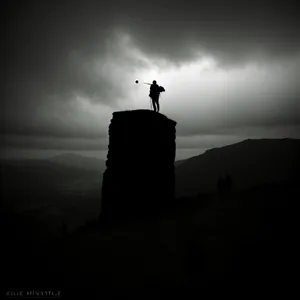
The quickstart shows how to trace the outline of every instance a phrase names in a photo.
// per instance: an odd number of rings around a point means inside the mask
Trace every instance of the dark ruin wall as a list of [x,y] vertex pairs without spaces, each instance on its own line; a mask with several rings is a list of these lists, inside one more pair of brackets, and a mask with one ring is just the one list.
[[125,218],[131,216],[142,216],[166,208],[174,200],[175,186],[175,177],[174,164],[176,152],[176,122],[159,113],[148,110],[136,110],[132,111],[123,111],[114,113],[109,127],[109,144],[106,165],[106,170],[103,176],[102,197],[102,210],[100,218],[119,219]]

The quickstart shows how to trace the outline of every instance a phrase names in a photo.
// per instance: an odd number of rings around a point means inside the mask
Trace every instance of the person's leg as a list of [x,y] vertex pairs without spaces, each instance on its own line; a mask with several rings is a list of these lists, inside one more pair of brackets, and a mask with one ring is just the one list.
[[152,99],[152,103],[153,109],[156,113],[156,105],[154,99]]
[[159,112],[160,108],[158,99],[156,103],[157,107],[157,112]]

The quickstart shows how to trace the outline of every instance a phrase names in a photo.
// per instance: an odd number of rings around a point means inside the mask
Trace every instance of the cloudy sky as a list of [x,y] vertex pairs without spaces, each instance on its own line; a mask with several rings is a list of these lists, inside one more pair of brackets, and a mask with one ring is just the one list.
[[0,136],[2,156],[14,156],[43,157],[63,152],[74,152],[101,157],[105,156],[108,143],[107,135],[109,122],[114,111],[149,108],[148,86],[134,83],[136,79],[149,82],[155,79],[167,89],[161,100],[161,112],[177,122],[177,160],[198,154],[207,149],[233,143],[250,138],[265,138],[300,137],[300,79],[300,18],[295,1],[229,1],[188,1],[105,1],[28,1],[10,1],[3,8],[5,25],[2,45],[1,79]]

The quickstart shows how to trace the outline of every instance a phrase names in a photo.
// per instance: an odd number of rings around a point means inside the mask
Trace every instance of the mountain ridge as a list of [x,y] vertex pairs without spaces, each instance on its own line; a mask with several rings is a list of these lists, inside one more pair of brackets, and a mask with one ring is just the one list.
[[282,139],[248,139],[241,142],[217,148],[213,148],[206,151],[202,154],[187,159],[176,167],[176,196],[182,196],[196,194],[200,192],[216,192],[216,184],[219,177],[227,173],[232,176],[237,188],[244,187],[248,187],[265,182],[268,182],[298,179],[297,170],[299,166],[300,140],[284,138]]
[[49,161],[54,162],[65,165],[82,168],[82,169],[98,171],[104,172],[105,162],[106,161],[95,157],[85,156],[68,152],[58,155],[57,155],[47,159]]

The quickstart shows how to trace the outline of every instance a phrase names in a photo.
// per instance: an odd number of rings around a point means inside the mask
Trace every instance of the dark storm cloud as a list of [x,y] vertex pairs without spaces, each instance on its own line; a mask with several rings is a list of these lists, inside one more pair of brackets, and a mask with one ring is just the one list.
[[[49,119],[50,113],[43,109],[52,100],[54,108],[62,117],[70,112],[74,95],[80,95],[95,103],[99,102],[114,106],[119,98],[125,97],[127,92],[126,87],[121,82],[122,74],[115,74],[112,65],[107,72],[98,74],[94,64],[98,61],[102,67],[109,59],[113,59],[118,66],[123,66],[124,76],[137,67],[143,67],[143,63],[127,56],[122,51],[116,39],[116,33],[130,34],[133,44],[150,57],[165,58],[173,64],[180,64],[194,59],[200,51],[203,55],[207,54],[215,56],[221,64],[228,66],[244,63],[255,58],[269,60],[292,56],[299,53],[299,21],[295,1],[211,1],[153,1],[146,3],[139,1],[84,1],[79,3],[72,1],[9,1],[5,22],[6,34],[2,43],[5,48],[3,67],[3,90],[1,94],[1,133],[57,137],[78,136],[94,137],[103,135],[87,127],[82,128],[77,120],[81,111],[74,109],[73,118],[66,118],[65,123]],[[278,122],[274,117],[270,122]]]
[[[97,91],[104,96],[108,96],[108,92],[111,88],[110,82],[102,80],[96,82],[88,78],[82,63],[90,63],[91,59],[97,55],[104,55],[105,49],[104,41],[109,34],[110,28],[107,15],[101,14],[98,19],[90,6],[74,5],[70,2],[63,5],[52,1],[24,1],[11,8],[7,28],[7,32],[5,44],[7,48],[6,80],[7,84],[7,93],[22,87],[13,95],[5,95],[10,98],[26,98],[26,89],[24,94],[24,86],[31,84],[36,87],[38,91],[31,91],[30,98],[25,102],[36,104],[49,94],[57,94],[67,96],[71,95],[75,92],[92,95]],[[85,58],[84,62],[80,61],[81,57]],[[76,55],[77,61],[73,62]],[[38,88],[42,85],[41,90]]]
[[175,62],[192,59],[198,49],[205,53],[217,56],[221,63],[226,65],[242,63],[246,60],[251,60],[254,56],[268,58],[299,54],[299,17],[297,7],[297,1],[216,1],[210,0],[208,1],[188,1],[160,2],[158,6],[152,3],[142,10],[139,5],[129,7],[132,11],[129,18],[124,17],[120,26],[124,28],[124,23],[128,24],[126,28],[131,32],[138,46],[151,55],[164,56]]
[[[139,1],[85,1],[79,4],[69,1],[14,1],[19,5],[11,6],[5,43],[9,54],[7,67],[9,82],[18,82],[28,78],[45,84],[44,89],[47,93],[52,92],[64,93],[76,90],[91,95],[97,92],[103,95],[103,102],[109,95],[109,90],[117,88],[108,80],[93,82],[82,70],[82,64],[92,62],[93,58],[106,56],[106,41],[113,37],[114,28],[131,34],[136,44],[149,55],[163,56],[175,62],[191,59],[196,49],[202,49],[210,54],[214,54],[225,60],[227,59],[233,63],[263,52],[268,55],[289,55],[299,51],[299,20],[296,7],[296,1],[211,1],[183,1],[173,2],[153,1],[145,5]],[[72,53],[77,53],[84,61],[78,62],[79,68],[69,62]]]

